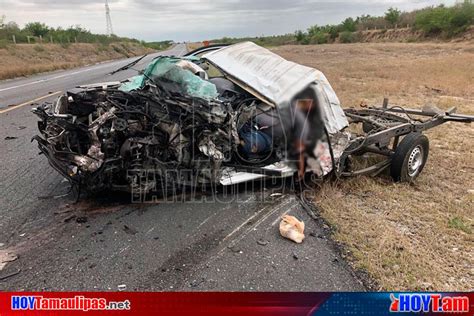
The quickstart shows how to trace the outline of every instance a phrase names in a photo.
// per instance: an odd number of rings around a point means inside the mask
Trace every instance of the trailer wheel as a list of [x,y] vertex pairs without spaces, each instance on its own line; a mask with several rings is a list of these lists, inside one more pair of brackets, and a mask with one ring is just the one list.
[[404,137],[403,139],[397,147],[392,159],[391,166],[391,175],[395,182],[413,182],[421,173],[427,161],[429,150],[429,141],[427,137],[419,133],[411,133]]

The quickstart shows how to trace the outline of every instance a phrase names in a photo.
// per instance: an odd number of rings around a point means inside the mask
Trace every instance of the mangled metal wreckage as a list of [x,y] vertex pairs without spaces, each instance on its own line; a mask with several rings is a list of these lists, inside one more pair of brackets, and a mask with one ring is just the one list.
[[[154,59],[142,74],[127,81],[85,86],[70,90],[51,105],[45,104],[33,110],[42,119],[38,124],[42,136],[35,137],[42,153],[46,155],[51,165],[74,185],[93,193],[106,189],[144,192],[182,185],[195,186],[212,183],[228,185],[265,177],[286,177],[311,171],[321,177],[333,171],[340,175],[352,175],[370,172],[378,173],[391,166],[392,176],[397,180],[413,180],[422,171],[428,152],[428,143],[421,131],[448,121],[471,122],[473,117],[455,116],[452,110],[445,113],[410,110],[394,107],[343,110],[337,97],[325,76],[317,70],[288,61],[262,47],[249,42],[225,47],[205,47],[184,57],[159,57]],[[351,170],[350,158],[369,152],[387,157],[380,162],[361,170]],[[364,133],[359,135],[347,131],[350,123],[363,123]],[[428,120],[413,120],[410,115],[429,116]]]

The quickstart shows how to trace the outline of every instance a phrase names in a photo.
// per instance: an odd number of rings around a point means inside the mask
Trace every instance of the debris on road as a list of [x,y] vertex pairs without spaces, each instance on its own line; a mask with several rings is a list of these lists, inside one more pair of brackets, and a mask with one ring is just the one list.
[[137,230],[126,225],[125,226],[124,224],[123,229],[125,232],[126,233],[131,235],[135,235],[139,232]]
[[[3,281],[11,277],[18,275],[21,271],[21,268],[20,270],[19,268],[14,271],[10,273],[8,273],[4,275],[0,275],[0,281]],[[0,270],[1,272],[1,268]]]
[[122,285],[118,285],[118,290],[121,291],[125,291],[127,287],[125,284],[120,284]]
[[15,254],[6,250],[0,250],[0,271],[4,269],[6,265],[10,262],[12,262],[18,259],[18,256]]
[[85,216],[81,216],[76,218],[76,223],[86,223],[88,220],[89,219]]
[[302,243],[305,237],[304,232],[305,227],[304,222],[300,221],[293,216],[288,215],[284,215],[280,223],[279,229],[282,236],[293,241],[297,243]]
[[228,249],[232,250],[231,251],[231,252],[236,253],[242,254],[243,252],[242,250],[234,245],[230,246],[228,246]]
[[75,216],[77,215],[71,215],[69,216],[65,218],[64,218],[63,222],[68,223],[77,217]]
[[3,139],[8,140],[13,140],[19,138],[17,137],[11,136],[7,136]]
[[271,197],[279,197],[283,195],[282,193],[274,193],[269,196]]
[[259,239],[258,241],[257,239],[257,244],[262,245],[260,246],[265,246],[270,242],[267,240]]
[[193,281],[189,283],[189,287],[192,288],[194,288],[198,287],[205,282],[205,279],[201,277],[201,278],[197,280],[193,280]]

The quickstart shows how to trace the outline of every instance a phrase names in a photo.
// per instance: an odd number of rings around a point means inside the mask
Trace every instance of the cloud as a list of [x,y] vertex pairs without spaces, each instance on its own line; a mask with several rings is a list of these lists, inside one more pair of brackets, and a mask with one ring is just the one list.
[[[118,35],[129,36],[147,40],[173,39],[178,40],[198,40],[228,36],[251,36],[279,34],[293,32],[298,29],[304,29],[315,24],[337,23],[346,17],[364,14],[381,14],[390,7],[397,7],[403,10],[408,10],[441,3],[452,4],[454,0],[437,1],[421,0],[355,0],[351,1],[345,0],[223,0],[109,0],[114,30]],[[104,3],[99,0],[0,0],[1,7],[8,20],[13,20],[21,24],[38,20],[53,26],[67,26],[79,24],[94,32],[101,33],[105,32],[105,14]]]

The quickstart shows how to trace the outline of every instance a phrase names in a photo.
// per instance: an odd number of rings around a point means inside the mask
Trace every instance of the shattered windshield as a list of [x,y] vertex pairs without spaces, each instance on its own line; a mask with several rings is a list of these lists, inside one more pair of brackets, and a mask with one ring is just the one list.
[[217,90],[215,85],[207,80],[207,73],[200,67],[189,60],[197,58],[186,58],[186,59],[171,57],[159,57],[154,60],[146,69],[143,74],[135,77],[130,81],[123,84],[119,89],[122,91],[130,91],[143,88],[147,81],[154,83],[158,82],[168,84],[172,83],[171,89],[189,96],[201,98],[206,100],[215,99],[218,95]]

